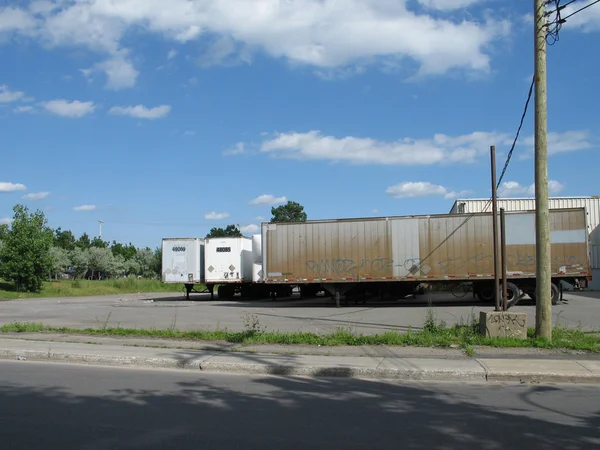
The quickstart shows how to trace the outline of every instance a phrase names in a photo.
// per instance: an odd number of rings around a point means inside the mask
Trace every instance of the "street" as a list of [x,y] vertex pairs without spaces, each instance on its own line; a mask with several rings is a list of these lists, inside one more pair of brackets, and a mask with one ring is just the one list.
[[[350,329],[354,333],[377,334],[392,330],[405,331],[411,328],[415,330],[421,328],[428,314],[428,301],[432,302],[438,320],[443,320],[449,325],[469,322],[473,316],[478,318],[480,310],[490,310],[494,307],[474,301],[468,296],[459,300],[450,294],[435,294],[419,296],[417,300],[407,299],[399,301],[371,302],[364,304],[353,304],[337,309],[330,298],[266,300],[249,300],[238,298],[229,301],[219,300],[210,301],[208,294],[194,294],[191,301],[184,301],[182,294],[125,294],[121,295],[71,298],[26,299],[0,302],[0,325],[15,322],[42,322],[47,325],[76,328],[120,327],[165,329],[173,327],[183,330],[196,329],[213,330],[217,328],[241,331],[249,315],[255,315],[262,326],[272,331],[295,332],[333,333],[340,328]],[[583,330],[596,330],[600,321],[600,292],[589,292],[584,294],[564,293],[568,303],[553,306],[553,323],[571,327],[581,326]],[[510,310],[527,313],[528,326],[533,327],[535,323],[535,304],[523,302]]]
[[596,386],[583,386],[456,383],[407,383],[337,379],[315,379],[192,373],[183,371],[141,370],[18,361],[0,362],[0,436],[3,448],[14,450],[34,448],[58,449],[193,448],[228,449],[305,448],[374,448],[461,449],[467,448],[562,449],[590,448],[600,445],[600,392]]

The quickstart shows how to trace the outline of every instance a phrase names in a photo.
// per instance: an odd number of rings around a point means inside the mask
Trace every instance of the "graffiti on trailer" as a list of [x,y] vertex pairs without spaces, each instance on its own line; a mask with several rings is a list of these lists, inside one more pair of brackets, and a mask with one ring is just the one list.
[[[360,274],[372,274],[391,273],[394,267],[404,268],[408,273],[413,274],[419,271],[423,262],[420,258],[410,258],[399,264],[395,264],[393,259],[389,258],[361,259],[356,261],[349,258],[330,258],[332,259],[309,260],[304,264],[314,276],[336,275],[356,277]],[[466,257],[450,258],[437,262],[443,274],[452,274],[467,270],[472,272],[493,270],[493,257],[489,254],[480,253],[473,256]],[[507,267],[514,269],[535,267],[535,257],[527,253],[518,252],[507,255]],[[553,257],[552,262],[552,267],[565,267],[581,266],[576,255],[563,258]]]
[[[530,268],[535,267],[536,261],[536,257],[529,254],[517,251],[515,255],[507,254],[507,266],[513,268],[524,268],[522,267]],[[551,262],[552,267],[563,267],[580,266],[580,264],[577,256],[573,255],[565,257],[552,257]]]
[[356,276],[360,273],[378,273],[391,271],[393,266],[393,260],[388,258],[362,259],[358,261],[346,258],[333,258],[331,259],[312,260],[305,262],[306,266],[314,276],[323,276],[329,274]]
[[467,257],[450,258],[437,262],[443,272],[447,274],[452,273],[457,273],[459,270],[467,268],[474,269],[475,271],[488,269],[493,261],[492,255],[480,253],[473,256]]
[[552,267],[560,267],[573,268],[582,269],[583,267],[582,263],[579,260],[577,256],[571,255],[573,256],[568,256],[563,258],[555,257],[551,258],[551,263]]
[[513,268],[531,267],[535,266],[535,257],[527,253],[522,253],[519,251],[517,251],[516,254],[507,254],[506,258],[507,260],[507,266]]

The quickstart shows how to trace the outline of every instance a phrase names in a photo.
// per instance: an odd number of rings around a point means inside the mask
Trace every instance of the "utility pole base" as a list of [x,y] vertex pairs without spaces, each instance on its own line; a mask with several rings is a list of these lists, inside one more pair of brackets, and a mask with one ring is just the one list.
[[527,317],[526,313],[518,313],[503,311],[490,311],[492,312],[481,311],[479,324],[480,328],[480,333],[484,336],[492,338],[508,338],[527,339]]

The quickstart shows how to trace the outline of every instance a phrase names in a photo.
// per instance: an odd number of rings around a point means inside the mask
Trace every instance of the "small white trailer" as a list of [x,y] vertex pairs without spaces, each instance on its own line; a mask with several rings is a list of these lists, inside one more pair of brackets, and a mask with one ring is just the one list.
[[205,282],[204,258],[205,244],[203,239],[195,238],[164,238],[162,241],[162,282],[170,284],[184,284],[186,289],[188,299],[194,285]]
[[206,286],[212,298],[214,294],[214,287],[218,284],[218,298],[232,298],[238,291],[244,296],[250,293],[253,276],[253,265],[254,261],[253,254],[252,238],[245,237],[206,238],[205,243],[204,277]]

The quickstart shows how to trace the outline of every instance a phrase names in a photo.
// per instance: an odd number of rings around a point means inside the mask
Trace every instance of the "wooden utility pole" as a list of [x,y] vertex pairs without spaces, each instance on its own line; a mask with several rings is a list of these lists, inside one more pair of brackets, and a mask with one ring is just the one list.
[[534,0],[534,54],[535,62],[534,66],[535,74],[535,193],[536,259],[536,336],[552,340],[551,273],[550,230],[549,231],[548,178],[547,123],[547,113],[546,48],[546,31],[545,0]]
[[493,241],[494,269],[494,291],[495,311],[501,311],[500,294],[500,277],[498,257],[498,232],[497,209],[497,202],[496,159],[495,146],[490,146],[491,172],[492,196],[492,219]]

